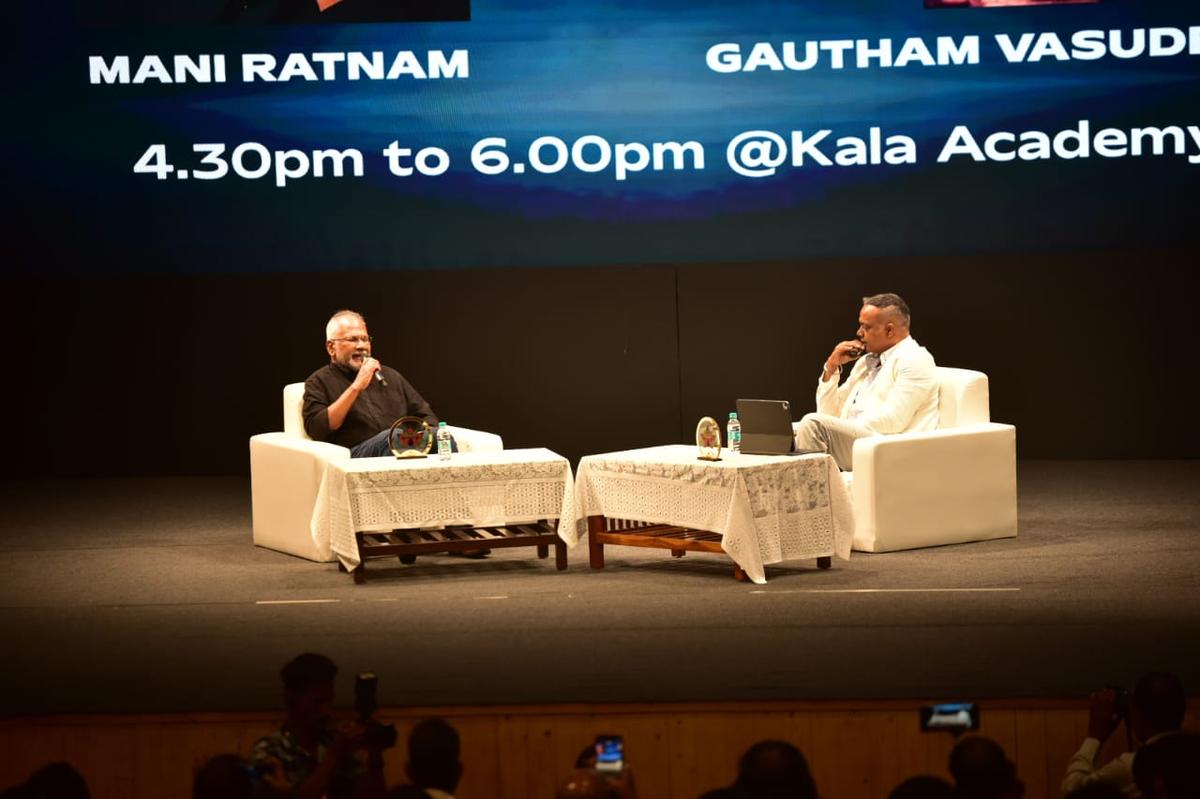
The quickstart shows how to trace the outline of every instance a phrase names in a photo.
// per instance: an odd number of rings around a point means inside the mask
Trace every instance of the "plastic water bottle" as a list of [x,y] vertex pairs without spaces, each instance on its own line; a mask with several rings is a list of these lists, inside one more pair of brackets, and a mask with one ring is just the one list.
[[736,412],[730,412],[727,427],[727,446],[730,454],[740,454],[741,448],[741,425]]
[[443,421],[439,421],[436,438],[438,457],[442,460],[450,460],[452,452],[451,434],[447,427],[447,423]]

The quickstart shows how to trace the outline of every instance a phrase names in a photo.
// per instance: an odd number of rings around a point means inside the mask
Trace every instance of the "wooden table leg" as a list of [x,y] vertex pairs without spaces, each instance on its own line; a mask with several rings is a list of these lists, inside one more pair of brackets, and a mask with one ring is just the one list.
[[549,545],[538,545],[536,549],[537,549],[537,555],[539,559],[544,559],[548,558],[549,554]]
[[563,571],[567,569],[567,547],[565,542],[560,540],[555,542],[555,556],[556,570]]
[[817,563],[818,569],[830,569],[832,565],[832,556],[825,556],[823,557],[817,557]]
[[366,578],[365,575],[365,564],[361,563],[353,570],[352,574],[355,585],[360,585],[364,583]]
[[605,517],[601,515],[587,516],[589,556],[591,569],[603,569],[605,565],[603,544],[598,542],[597,538],[598,534],[605,532]]
[[410,565],[416,562],[417,556],[415,555],[399,555],[398,557],[401,563],[406,565]]
[[686,550],[678,549],[671,549],[671,555],[676,558],[683,558],[686,554]]
[[749,581],[747,573],[739,566],[735,564],[734,567],[734,578],[739,582],[745,582]]

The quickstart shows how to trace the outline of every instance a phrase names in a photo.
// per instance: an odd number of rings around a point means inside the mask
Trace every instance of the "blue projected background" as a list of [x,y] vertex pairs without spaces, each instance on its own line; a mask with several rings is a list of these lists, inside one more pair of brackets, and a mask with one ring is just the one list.
[[[1200,14],[1186,2],[1107,2],[1018,7],[925,9],[923,0],[668,2],[472,0],[468,21],[298,25],[209,23],[201,2],[171,21],[93,1],[39,8],[10,55],[9,187],[19,206],[9,219],[18,255],[10,267],[23,272],[229,272],[694,262],[1062,250],[1122,246],[1191,246],[1200,242],[1195,197],[1200,171]],[[175,57],[223,59],[225,78],[176,74]],[[396,77],[349,79],[348,54],[377,52],[378,68]],[[271,65],[244,81],[247,54]],[[884,66],[883,40],[909,63]],[[954,44],[953,53],[940,53],[939,36]],[[1020,52],[1005,55],[1001,34]],[[816,60],[802,66],[811,42]]]

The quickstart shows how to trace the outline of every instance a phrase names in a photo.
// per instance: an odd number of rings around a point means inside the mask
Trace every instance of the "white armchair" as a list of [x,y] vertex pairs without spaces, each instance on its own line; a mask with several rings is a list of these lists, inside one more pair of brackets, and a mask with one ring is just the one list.
[[938,430],[865,438],[855,442],[853,453],[854,471],[842,474],[853,495],[856,521],[853,549],[862,551],[881,552],[1017,536],[1015,426],[990,422],[988,381],[985,373],[937,366],[940,383],[939,422]]
[[[312,537],[310,523],[326,464],[331,461],[351,457],[347,447],[311,440],[304,431],[302,415],[304,383],[286,385],[283,391],[284,431],[252,435],[250,442],[253,541],[257,545],[317,561],[330,561],[333,556],[320,553]],[[504,447],[499,435],[448,425],[461,452],[501,451]]]

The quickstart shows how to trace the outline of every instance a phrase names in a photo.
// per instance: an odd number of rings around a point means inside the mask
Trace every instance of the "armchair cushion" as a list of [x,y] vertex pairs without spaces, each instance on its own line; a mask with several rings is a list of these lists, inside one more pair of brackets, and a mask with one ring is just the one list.
[[975,424],[990,422],[989,393],[987,376],[983,372],[947,367],[935,367],[939,384],[939,429],[943,429]]
[[1016,476],[1014,426],[990,423],[951,429],[864,438],[854,443],[855,470],[851,486],[855,509],[854,550],[880,552],[1016,536],[1017,532]]
[[304,382],[285,385],[283,392],[283,410],[284,432],[292,436],[311,441],[305,430],[303,423],[303,410]]
[[275,432],[253,436],[250,440],[253,539],[255,544],[316,561],[332,560],[329,551],[320,551],[311,537],[310,524],[319,489],[328,461],[350,458],[350,451],[345,447],[299,438],[287,433]]

